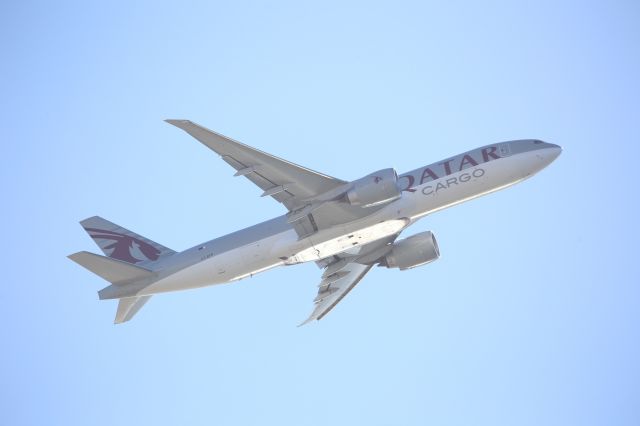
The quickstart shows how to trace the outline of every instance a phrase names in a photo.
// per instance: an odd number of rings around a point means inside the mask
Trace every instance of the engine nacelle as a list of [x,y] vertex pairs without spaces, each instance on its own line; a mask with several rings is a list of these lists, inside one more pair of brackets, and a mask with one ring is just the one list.
[[398,241],[393,244],[390,252],[386,256],[380,264],[389,268],[398,268],[401,270],[409,269],[429,263],[438,259],[440,255],[437,242],[432,232],[428,231],[422,233],[416,234],[405,239]]
[[360,179],[353,181],[351,188],[346,192],[346,199],[349,204],[356,206],[369,207],[387,203],[401,198],[401,189],[398,184],[398,178],[397,174],[393,168],[388,168],[372,173]]

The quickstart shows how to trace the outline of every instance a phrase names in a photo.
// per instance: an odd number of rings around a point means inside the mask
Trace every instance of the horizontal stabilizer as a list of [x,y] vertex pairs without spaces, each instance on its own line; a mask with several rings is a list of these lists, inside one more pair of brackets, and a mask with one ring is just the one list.
[[129,321],[144,305],[151,297],[151,294],[146,296],[123,298],[119,300],[116,316],[114,322],[116,324],[118,324]]
[[114,284],[124,284],[135,281],[140,279],[153,277],[154,273],[147,269],[125,262],[88,252],[83,251],[67,256],[72,260],[92,272],[106,280]]

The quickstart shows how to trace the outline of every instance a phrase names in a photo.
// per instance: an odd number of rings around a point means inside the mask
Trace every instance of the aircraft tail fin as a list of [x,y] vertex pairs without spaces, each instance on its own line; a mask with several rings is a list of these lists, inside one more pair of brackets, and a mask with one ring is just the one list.
[[94,240],[106,256],[110,258],[125,262],[131,264],[145,264],[155,262],[163,257],[171,255],[175,253],[175,251],[104,219],[98,216],[94,216],[80,222],[84,229]]

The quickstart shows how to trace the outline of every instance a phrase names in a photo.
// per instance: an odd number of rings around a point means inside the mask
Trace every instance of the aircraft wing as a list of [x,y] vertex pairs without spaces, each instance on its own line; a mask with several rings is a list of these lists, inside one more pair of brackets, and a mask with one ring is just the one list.
[[171,120],[165,121],[185,131],[209,148],[221,156],[223,160],[233,167],[236,171],[235,176],[244,176],[263,190],[262,196],[270,196],[286,206],[290,211],[305,205],[305,201],[345,184],[346,182],[314,171],[271,155],[214,132],[188,120]]
[[364,265],[353,262],[347,264],[343,269],[330,276],[323,279],[319,285],[318,293],[314,301],[315,307],[311,314],[300,326],[304,325],[314,320],[320,320],[332,309],[351,291],[374,265]]
[[321,281],[318,287],[318,293],[314,301],[315,306],[311,314],[300,326],[304,325],[314,320],[320,320],[340,302],[361,280],[377,262],[381,258],[390,250],[390,246],[400,234],[397,234],[362,246],[361,250],[355,255],[349,255],[333,256],[330,263],[321,261],[325,266]]

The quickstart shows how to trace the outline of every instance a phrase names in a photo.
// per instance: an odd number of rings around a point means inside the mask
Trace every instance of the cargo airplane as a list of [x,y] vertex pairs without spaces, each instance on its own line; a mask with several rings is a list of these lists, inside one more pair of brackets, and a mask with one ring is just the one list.
[[555,160],[562,153],[559,146],[538,140],[517,140],[491,144],[400,175],[392,168],[380,170],[353,181],[345,181],[308,169],[233,140],[187,120],[165,120],[189,134],[216,153],[236,171],[234,175],[246,178],[261,189],[263,197],[272,197],[287,209],[286,214],[233,233],[202,243],[181,252],[177,252],[97,216],[80,223],[106,256],[83,251],[70,255],[70,259],[112,283],[98,292],[100,299],[119,299],[115,323],[129,321],[154,294],[163,293],[237,281],[275,267],[314,261],[323,270],[312,313],[301,325],[322,318],[344,298],[374,265],[405,270],[429,263],[439,258],[440,253],[434,235],[429,230],[398,240],[400,234],[419,219],[431,213],[510,186],[532,176]]

